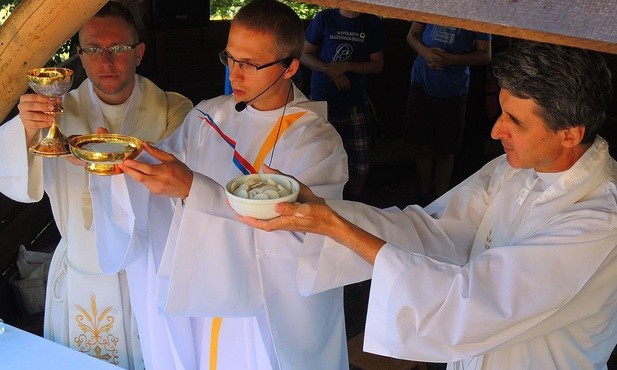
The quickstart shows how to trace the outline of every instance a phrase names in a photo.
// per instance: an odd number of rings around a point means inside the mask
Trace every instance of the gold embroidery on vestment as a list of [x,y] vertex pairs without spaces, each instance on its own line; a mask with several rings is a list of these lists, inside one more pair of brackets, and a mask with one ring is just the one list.
[[77,345],[80,352],[87,354],[91,356],[108,362],[117,365],[119,364],[119,359],[117,346],[119,338],[109,333],[115,322],[115,317],[109,314],[113,306],[108,306],[99,314],[95,295],[91,293],[90,298],[90,313],[80,305],[76,303],[76,307],[81,313],[75,317],[78,326],[83,333],[73,339]]
[[485,242],[485,250],[486,250],[490,249],[492,242],[492,228],[487,234]]

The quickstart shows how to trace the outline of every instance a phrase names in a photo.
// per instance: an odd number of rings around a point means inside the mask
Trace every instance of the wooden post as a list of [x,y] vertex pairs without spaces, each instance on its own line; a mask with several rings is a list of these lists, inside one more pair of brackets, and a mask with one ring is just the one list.
[[78,31],[82,24],[90,18],[105,4],[108,0],[22,0],[0,28],[0,79],[0,122],[4,119],[27,89],[26,70],[43,66],[51,57],[58,48]]

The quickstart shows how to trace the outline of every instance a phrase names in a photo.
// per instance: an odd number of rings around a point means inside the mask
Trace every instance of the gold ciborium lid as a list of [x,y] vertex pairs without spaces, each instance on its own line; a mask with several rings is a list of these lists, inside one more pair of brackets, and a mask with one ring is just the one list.
[[113,175],[123,173],[117,165],[126,159],[133,159],[139,155],[143,147],[143,142],[137,138],[125,135],[106,133],[90,134],[73,136],[69,140],[70,149],[72,154],[79,159],[86,162],[85,170],[96,175]]

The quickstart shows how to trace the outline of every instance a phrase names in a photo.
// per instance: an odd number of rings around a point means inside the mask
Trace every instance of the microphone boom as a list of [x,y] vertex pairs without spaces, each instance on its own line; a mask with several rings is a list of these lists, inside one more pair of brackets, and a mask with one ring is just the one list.
[[239,112],[243,111],[248,105],[248,104],[252,102],[258,98],[267,91],[281,78],[282,78],[287,69],[286,67],[281,74],[265,89],[260,93],[253,98],[247,101],[242,101],[238,102],[235,106],[235,111]]

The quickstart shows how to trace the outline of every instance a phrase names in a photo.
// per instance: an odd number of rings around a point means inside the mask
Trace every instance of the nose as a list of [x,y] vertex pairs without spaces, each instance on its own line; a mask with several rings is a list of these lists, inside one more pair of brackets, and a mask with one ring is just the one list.
[[506,133],[504,121],[501,116],[497,118],[497,119],[491,130],[491,138],[496,139],[494,140],[499,140],[505,137]]
[[239,81],[242,79],[243,74],[236,62],[231,62],[228,64],[229,72],[229,78],[230,82]]
[[100,58],[102,63],[111,64],[115,63],[114,62],[112,53],[105,49],[103,49],[101,55],[100,53]]

